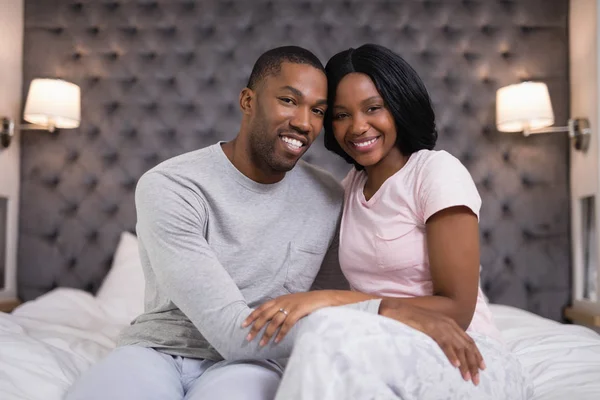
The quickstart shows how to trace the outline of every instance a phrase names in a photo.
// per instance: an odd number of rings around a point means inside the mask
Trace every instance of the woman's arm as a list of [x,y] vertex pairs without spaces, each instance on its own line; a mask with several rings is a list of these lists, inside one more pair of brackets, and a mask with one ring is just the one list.
[[[323,307],[345,305],[378,298],[383,298],[382,306],[396,308],[404,304],[415,306],[439,313],[451,318],[464,330],[468,328],[474,313],[479,285],[479,234],[477,218],[468,207],[458,206],[442,210],[432,215],[426,222],[427,245],[434,295],[410,298],[379,297],[354,291],[326,290],[288,295],[269,301],[258,308],[244,321],[244,327],[254,323],[249,335],[249,340],[253,339],[260,330],[276,316],[281,318],[268,325],[263,339],[264,343],[268,342],[277,329],[281,327],[275,341],[280,341],[294,324],[301,318]],[[276,315],[281,308],[289,312],[287,317]]]
[[479,231],[477,218],[469,208],[461,206],[444,209],[434,214],[427,220],[426,225],[427,244],[431,275],[433,284],[433,295],[413,298],[390,299],[385,300],[402,304],[409,304],[437,312],[453,319],[462,328],[466,330],[471,322],[475,309],[479,287],[479,268],[480,264],[479,241]]
[[[403,299],[387,297],[381,301],[378,312],[381,315],[403,323],[431,337],[440,347],[452,364],[459,369],[465,380],[472,379],[474,384],[479,384],[479,369],[485,369],[485,363],[476,345],[470,336],[451,318],[434,311],[413,305]],[[271,336],[280,328],[274,342],[278,343],[291,327],[295,326],[299,319],[321,308],[331,306],[338,306],[375,299],[378,297],[358,292],[327,290],[293,294],[279,297],[264,304],[258,309],[245,321],[243,326],[247,327],[255,319],[260,326],[269,323],[259,345],[263,346],[269,343]],[[254,325],[247,339],[251,340],[261,331]],[[283,313],[279,310],[285,310],[288,314]]]
[[[479,230],[477,217],[467,206],[457,206],[444,209],[432,215],[426,222],[426,231],[428,252],[431,276],[433,284],[433,295],[408,298],[402,298],[384,297],[381,306],[395,308],[405,305],[416,306],[431,311],[439,313],[452,319],[465,331],[470,325],[475,309],[479,287],[479,267],[480,263],[479,240]],[[375,296],[352,292],[335,292],[330,295],[332,305],[340,305],[375,298]]]
[[[247,341],[252,341],[268,323],[266,328],[259,344],[263,346],[269,343],[274,334],[278,332],[274,342],[279,343],[300,319],[322,308],[336,306],[342,306],[370,300],[382,299],[381,297],[373,296],[358,292],[343,290],[318,290],[307,292],[303,292],[280,296],[263,304],[254,310],[243,322],[242,329],[252,325],[247,337]],[[389,303],[386,307],[394,307]]]

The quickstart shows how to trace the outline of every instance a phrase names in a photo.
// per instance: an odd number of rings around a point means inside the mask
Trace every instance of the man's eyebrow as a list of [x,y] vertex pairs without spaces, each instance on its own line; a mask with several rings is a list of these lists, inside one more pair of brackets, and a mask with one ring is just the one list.
[[[280,90],[287,90],[291,92],[295,95],[301,98],[305,98],[302,92],[292,86],[287,85],[281,87]],[[327,103],[327,99],[318,99],[315,104],[318,105],[326,105]]]
[[280,90],[286,90],[290,91],[295,95],[299,97],[304,97],[303,93],[299,90],[291,86],[287,85],[282,87],[281,86]]

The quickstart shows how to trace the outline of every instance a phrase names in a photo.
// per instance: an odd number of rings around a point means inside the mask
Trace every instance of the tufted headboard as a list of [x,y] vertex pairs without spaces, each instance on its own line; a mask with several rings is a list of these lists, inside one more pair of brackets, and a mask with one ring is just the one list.
[[[494,121],[495,90],[502,86],[524,80],[540,80],[548,83],[558,124],[565,124],[568,115],[567,0],[440,1],[276,0],[25,0],[24,95],[34,77],[59,77],[79,84],[82,91],[82,127],[57,133],[26,132],[22,136],[22,162],[18,283],[20,296],[27,301],[60,285],[96,291],[107,271],[121,231],[135,229],[134,193],[136,181],[145,170],[170,157],[235,136],[240,119],[237,100],[257,57],[268,48],[293,43],[313,50],[324,62],[337,51],[372,41],[389,47],[405,57],[421,74],[434,101],[440,137],[437,148],[448,150],[468,167],[484,200],[481,216],[482,284],[491,301],[520,307],[560,320],[562,308],[570,299],[570,266],[567,137],[559,133],[529,137],[496,132]],[[341,180],[350,166],[326,151],[319,141],[305,158],[331,171]]]

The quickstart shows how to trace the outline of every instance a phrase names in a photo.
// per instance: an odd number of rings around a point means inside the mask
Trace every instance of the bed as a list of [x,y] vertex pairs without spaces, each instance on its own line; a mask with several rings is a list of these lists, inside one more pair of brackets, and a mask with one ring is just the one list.
[[[11,314],[0,313],[0,398],[4,400],[22,399],[35,400],[59,400],[79,375],[111,350],[120,331],[142,308],[143,278],[137,252],[137,241],[133,235],[125,232],[121,236],[112,267],[96,296],[79,289],[57,288],[19,307]],[[492,305],[491,308],[496,322],[510,348],[516,353],[535,384],[535,400],[556,400],[570,398],[581,400],[597,400],[600,395],[600,335],[585,327],[561,324],[517,308],[503,305]]]
[[[25,303],[11,314],[0,314],[0,399],[59,399],[75,378],[112,348],[117,334],[140,309],[143,287],[136,264],[137,250],[133,236],[120,233],[135,228],[134,189],[140,175],[166,158],[228,139],[237,131],[240,117],[236,101],[257,56],[268,48],[292,43],[312,49],[323,60],[342,49],[372,40],[400,52],[421,73],[435,101],[440,139],[438,146],[461,159],[472,174],[482,197],[482,287],[494,302],[528,309],[549,319],[512,307],[495,305],[491,308],[506,339],[531,374],[537,389],[536,399],[598,399],[600,395],[600,337],[587,328],[559,324],[564,306],[570,301],[570,245],[568,163],[568,138],[557,135],[538,135],[528,138],[496,132],[493,119],[495,89],[520,80],[533,79],[548,82],[557,122],[566,121],[569,112],[567,0],[479,2],[389,1],[374,2],[309,0],[303,2],[182,0],[62,1],[28,0],[25,5],[25,33],[23,63],[24,90],[33,77],[59,77],[82,86],[81,128],[50,134],[21,134],[20,224],[18,242],[18,295]],[[343,178],[349,165],[331,156],[320,143],[312,147],[305,159]]]

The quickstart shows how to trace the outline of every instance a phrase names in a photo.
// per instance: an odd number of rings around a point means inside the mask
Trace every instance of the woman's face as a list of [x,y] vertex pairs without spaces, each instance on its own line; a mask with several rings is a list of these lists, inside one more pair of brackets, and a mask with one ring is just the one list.
[[342,149],[360,165],[367,167],[375,165],[392,153],[396,156],[402,155],[396,145],[396,132],[394,120],[391,113],[385,106],[383,99],[368,75],[360,73],[350,73],[341,80],[337,88],[335,101],[332,112],[332,124],[334,136]]

